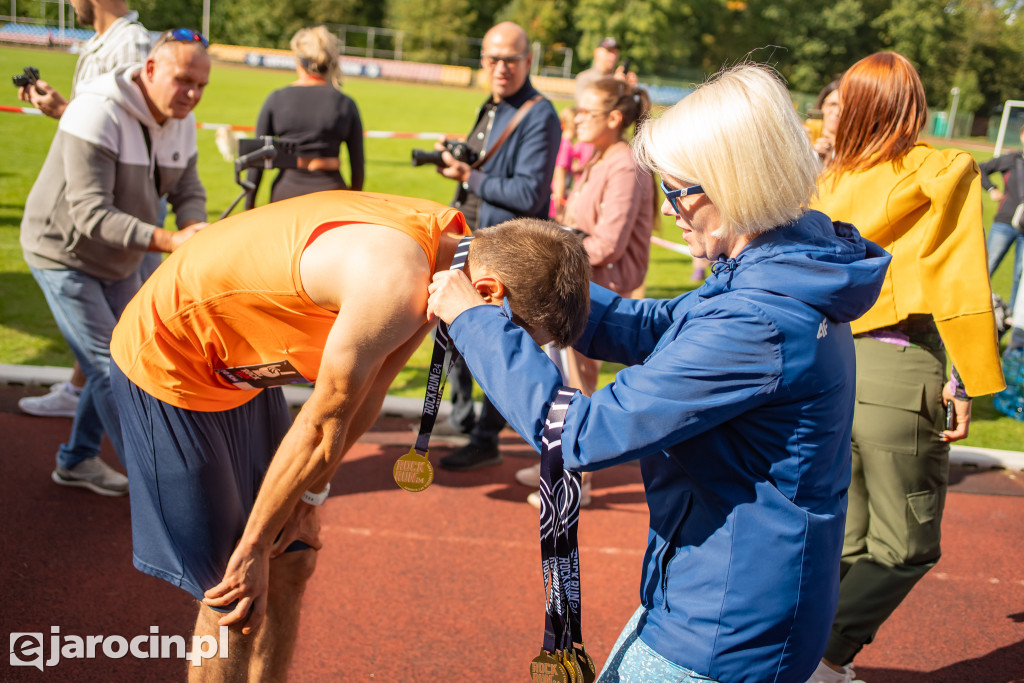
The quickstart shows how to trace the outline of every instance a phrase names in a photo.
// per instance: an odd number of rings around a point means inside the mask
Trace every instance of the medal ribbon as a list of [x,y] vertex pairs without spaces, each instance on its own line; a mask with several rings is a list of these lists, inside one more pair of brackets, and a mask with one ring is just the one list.
[[[426,457],[429,442],[443,394],[446,377],[451,368],[452,360],[452,347],[447,324],[443,321],[439,321],[435,332],[433,349],[419,432],[413,449],[420,455]],[[472,236],[467,236],[462,238],[456,248],[450,270],[462,270],[465,264]]]
[[539,492],[541,500],[540,531],[542,563],[546,601],[545,631],[543,649],[552,654],[557,651],[572,652],[576,643],[582,653],[580,582],[577,534],[581,492],[581,478],[579,473],[567,471],[563,466],[561,435],[568,406],[577,390],[562,386],[558,391],[548,411],[542,440],[540,485]]

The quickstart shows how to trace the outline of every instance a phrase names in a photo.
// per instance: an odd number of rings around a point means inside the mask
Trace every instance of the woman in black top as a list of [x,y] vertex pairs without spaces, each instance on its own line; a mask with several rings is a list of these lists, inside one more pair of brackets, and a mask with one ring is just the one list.
[[[256,126],[256,136],[272,135],[296,143],[297,168],[282,169],[272,184],[271,202],[324,190],[348,189],[362,190],[364,175],[363,132],[358,109],[352,99],[338,90],[340,78],[336,37],[323,26],[298,30],[291,40],[291,48],[296,60],[297,80],[287,87],[272,92],[263,105]],[[351,184],[347,186],[340,172],[339,152],[342,141],[347,145],[350,167]],[[247,178],[258,187],[262,176],[262,169],[249,169]],[[246,208],[254,207],[256,191],[247,197]]]

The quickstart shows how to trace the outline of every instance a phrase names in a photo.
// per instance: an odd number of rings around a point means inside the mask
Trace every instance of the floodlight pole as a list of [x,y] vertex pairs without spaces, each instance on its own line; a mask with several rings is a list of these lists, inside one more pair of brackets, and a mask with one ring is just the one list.
[[956,112],[957,112],[960,90],[957,86],[951,89],[952,99],[948,122],[945,134],[945,139],[951,139],[953,126],[954,126]]
[[210,33],[209,21],[210,7],[210,0],[203,0],[202,21],[202,34],[209,39]]
[[1004,104],[999,130],[993,156],[1000,156],[1005,134],[1009,119],[1010,111],[1014,106],[1020,107],[1024,107],[1024,100],[1007,100]]

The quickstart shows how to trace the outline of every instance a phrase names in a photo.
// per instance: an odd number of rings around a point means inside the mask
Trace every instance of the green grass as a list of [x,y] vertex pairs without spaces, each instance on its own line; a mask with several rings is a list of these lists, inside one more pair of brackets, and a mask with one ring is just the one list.
[[[57,124],[49,118],[0,112],[5,151],[0,169],[0,364],[71,366],[73,360],[23,260],[17,234],[26,197],[43,162]],[[461,133],[471,128],[473,112],[486,95],[481,90],[356,79],[347,80],[343,89],[357,101],[366,130]],[[196,111],[198,121],[208,123],[253,124],[267,93],[292,81],[291,73],[215,63],[207,91]],[[424,197],[446,204],[452,198],[453,184],[429,167],[412,168],[409,161],[412,148],[431,146],[427,140],[367,139],[366,146],[367,168],[365,190]],[[208,210],[212,219],[220,215],[239,193],[230,164],[222,159],[216,147],[214,131],[199,131],[199,172],[208,192]],[[67,95],[76,58],[68,53],[33,48],[0,47],[0,75],[17,75],[26,64],[39,67],[42,77]],[[977,446],[1018,449],[1024,444],[1024,424],[995,414],[989,398],[976,400],[972,436],[965,443]],[[654,247],[647,282],[649,296],[670,297],[692,288],[690,260],[686,257]],[[422,396],[429,359],[429,346],[424,344],[397,378],[391,392],[403,396]],[[1009,297],[1011,257],[1007,259],[993,278],[993,288],[1005,298]],[[13,87],[0,88],[0,105],[22,106]],[[668,218],[663,219],[662,237],[679,242],[678,231]],[[600,383],[610,382],[618,366],[605,364]],[[995,205],[984,196],[985,226],[991,221]],[[269,196],[269,181],[264,182],[257,202],[265,203]],[[985,152],[973,152],[980,162],[989,157]]]

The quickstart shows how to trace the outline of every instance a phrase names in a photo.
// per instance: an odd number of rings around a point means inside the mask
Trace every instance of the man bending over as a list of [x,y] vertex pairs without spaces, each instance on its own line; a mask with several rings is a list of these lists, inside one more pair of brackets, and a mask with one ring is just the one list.
[[[172,582],[201,600],[195,635],[216,635],[221,625],[230,626],[229,659],[212,658],[195,671],[197,678],[276,680],[285,678],[295,641],[301,597],[320,546],[317,509],[344,454],[376,419],[389,385],[427,333],[427,287],[434,273],[449,268],[459,239],[469,232],[461,212],[432,202],[377,194],[337,191],[313,194],[267,205],[214,224],[175,251],[129,304],[112,338],[113,386],[120,411],[131,491],[134,565],[142,571]],[[582,332],[589,308],[589,264],[580,239],[544,220],[517,219],[477,232],[464,269],[486,302],[504,307],[511,325],[523,326],[538,343],[570,344]],[[312,380],[316,386],[292,426],[280,385]]]

